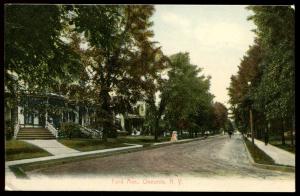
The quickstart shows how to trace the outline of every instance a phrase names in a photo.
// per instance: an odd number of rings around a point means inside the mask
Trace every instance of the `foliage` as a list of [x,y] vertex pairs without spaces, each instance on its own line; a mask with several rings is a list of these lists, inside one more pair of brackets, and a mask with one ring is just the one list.
[[[137,102],[149,88],[153,87],[153,80],[148,80],[148,78],[155,75],[157,70],[164,66],[164,59],[159,47],[156,47],[154,42],[149,40],[153,36],[153,32],[149,29],[153,23],[149,20],[154,11],[154,7],[149,5],[144,6],[136,5],[106,5],[84,6],[72,6],[71,11],[74,15],[73,21],[77,32],[82,33],[90,46],[85,53],[88,64],[93,73],[92,80],[98,93],[95,99],[99,106],[97,113],[98,117],[103,117],[103,119],[99,119],[99,123],[103,125],[104,129],[104,139],[106,139],[109,129],[113,126],[112,117],[113,113],[124,113],[128,111],[128,107]],[[112,93],[118,96],[112,100]]]
[[[256,26],[255,32],[257,36],[254,45],[250,47],[240,64],[238,74],[231,77],[231,83],[229,89],[230,102],[232,106],[231,109],[234,115],[236,125],[243,130],[249,129],[249,110],[251,109],[253,113],[255,128],[259,133],[268,128],[268,123],[276,124],[281,121],[280,126],[271,126],[274,128],[282,130],[282,140],[284,144],[284,137],[283,130],[287,127],[292,127],[294,122],[295,110],[295,67],[294,58],[295,27],[294,10],[289,6],[248,6],[247,9],[254,12],[248,19],[253,21]],[[250,81],[250,85],[246,84]]]
[[225,131],[228,132],[234,132],[234,128],[232,122],[229,120],[227,120],[225,126]]
[[164,112],[165,117],[164,120],[167,121],[167,127],[172,130],[188,130],[191,136],[193,132],[198,132],[199,128],[205,124],[203,120],[204,120],[206,115],[211,111],[208,107],[211,107],[213,96],[209,93],[210,81],[210,77],[206,77],[203,75],[201,75],[201,68],[191,64],[188,53],[178,53],[170,56],[170,68],[168,74],[168,80],[164,82],[164,83],[161,89],[161,101],[159,106],[161,111],[161,116]]
[[213,112],[214,118],[213,125],[215,130],[220,130],[221,128],[226,129],[225,127],[229,120],[228,119],[228,114],[226,106],[225,107],[222,103],[216,102],[213,105]]
[[67,79],[71,80],[72,76],[70,73],[77,73],[76,65],[79,63],[77,56],[66,43],[61,40],[61,31],[64,29],[63,16],[64,11],[61,6],[55,5],[40,6],[34,5],[5,5],[5,44],[5,67],[6,65],[5,80],[8,87],[13,82],[8,75],[12,73],[16,73],[18,77],[18,81],[23,81],[24,85],[26,85],[27,90],[31,92],[36,91],[40,91],[44,92],[45,88],[49,88],[56,85],[59,78]]
[[75,123],[71,122],[66,122],[68,123],[62,123],[58,133],[59,137],[64,138],[70,138],[68,139],[75,138],[79,138],[85,135],[81,133],[81,129],[79,125]]
[[12,125],[12,121],[10,120],[6,120],[5,123],[5,139],[8,140],[12,139],[12,138],[14,134],[14,132],[12,128],[10,128],[15,126]]

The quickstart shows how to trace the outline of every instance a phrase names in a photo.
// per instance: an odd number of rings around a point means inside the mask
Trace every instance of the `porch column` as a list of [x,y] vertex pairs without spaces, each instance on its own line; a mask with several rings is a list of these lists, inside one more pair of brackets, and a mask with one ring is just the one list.
[[86,118],[87,122],[87,125],[90,125],[90,119],[88,107],[87,108],[87,120]]
[[46,107],[45,120],[45,126],[48,121],[48,110],[49,102],[49,98],[47,97]]
[[80,107],[76,106],[75,120],[75,123],[79,123],[79,108]]

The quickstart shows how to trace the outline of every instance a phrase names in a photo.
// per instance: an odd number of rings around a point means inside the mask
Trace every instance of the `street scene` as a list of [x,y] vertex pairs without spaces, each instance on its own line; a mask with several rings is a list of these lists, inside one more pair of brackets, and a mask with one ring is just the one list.
[[295,192],[295,146],[296,142],[295,117],[295,58],[294,54],[295,40],[295,5],[267,5],[261,6],[247,5],[176,5],[60,4],[41,5],[37,4],[5,4],[4,15],[4,41],[5,59],[4,63],[5,177],[5,190],[82,191],[132,191],[261,192]]
[[279,177],[292,176],[292,174],[267,170],[254,167],[249,162],[242,139],[240,135],[233,136],[231,141],[226,134],[225,136],[219,136],[201,141],[197,141],[154,149],[124,154],[85,161],[76,162],[30,172],[27,174],[32,175],[44,174],[48,176],[54,175],[80,175],[84,174],[91,175],[143,175],[148,176],[154,174],[170,174],[189,174],[197,176],[226,176],[230,175],[242,177],[255,177],[263,179],[270,177]]

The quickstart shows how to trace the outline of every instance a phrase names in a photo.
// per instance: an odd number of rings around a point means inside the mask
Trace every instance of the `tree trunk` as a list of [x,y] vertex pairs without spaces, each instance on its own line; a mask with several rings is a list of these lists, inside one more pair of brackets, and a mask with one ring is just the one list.
[[15,108],[14,106],[12,110],[11,108],[11,125],[10,123],[11,130],[9,134],[9,138],[13,137],[14,136],[14,132],[15,126],[18,122],[18,109],[16,105]]
[[250,128],[251,132],[252,142],[254,145],[254,135],[253,124],[253,120],[252,111],[250,108]]
[[291,144],[293,147],[294,143],[294,137],[293,133],[295,132],[295,114],[293,114],[292,119],[292,123],[291,136]]
[[284,137],[285,123],[283,117],[282,119],[282,129],[281,134],[282,140],[282,144],[285,145],[285,135]]
[[[105,115],[104,116],[103,129],[103,141],[105,141],[106,143],[108,136],[108,132],[111,128],[112,130],[112,112],[109,104],[110,100],[110,97],[108,91],[104,89],[100,93],[100,99],[102,100],[101,109],[103,110],[99,112],[103,114],[101,116]],[[103,113],[104,111],[104,115]]]
[[157,141],[158,141],[158,133],[159,123],[159,119],[157,116],[155,120],[154,134],[154,140]]

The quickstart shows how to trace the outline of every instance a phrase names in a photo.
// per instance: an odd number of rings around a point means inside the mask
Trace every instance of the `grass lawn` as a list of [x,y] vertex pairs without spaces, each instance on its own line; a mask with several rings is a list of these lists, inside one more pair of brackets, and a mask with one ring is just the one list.
[[275,143],[270,142],[270,144],[271,144],[277,147],[290,152],[295,154],[295,146],[293,146],[290,144],[286,144],[284,145],[280,143],[281,144]]
[[79,151],[89,151],[100,150],[110,148],[123,147],[128,145],[123,144],[117,141],[111,141],[105,142],[101,140],[97,139],[88,139],[75,138],[71,139],[60,139],[57,141],[68,147],[75,149]]
[[255,145],[251,144],[253,143],[247,139],[244,139],[247,147],[251,155],[256,163],[265,164],[273,165],[275,164],[274,160],[261,150]]
[[[270,137],[269,142],[270,144],[282,149],[290,152],[295,154],[295,145],[291,145],[291,142],[289,138],[286,138],[285,144],[283,146],[282,141],[280,137],[274,138],[276,137]],[[263,142],[265,141],[263,139],[259,139]]]
[[5,147],[6,157],[6,161],[10,161],[24,159],[35,158],[39,157],[52,156],[51,154],[44,150],[38,147],[20,140],[7,140],[9,141],[5,141]]

